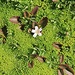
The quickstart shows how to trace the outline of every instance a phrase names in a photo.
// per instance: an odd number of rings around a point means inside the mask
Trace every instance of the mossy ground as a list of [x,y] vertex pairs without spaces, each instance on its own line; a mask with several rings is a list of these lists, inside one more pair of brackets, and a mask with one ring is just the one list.
[[[75,69],[75,9],[73,9],[75,6],[72,5],[75,4],[75,2],[73,1],[65,1],[54,3],[52,1],[48,0],[42,0],[44,1],[38,0],[27,0],[23,1],[23,0],[14,1],[16,0],[8,2],[10,1],[6,2],[8,3],[0,1],[0,28],[4,27],[2,26],[7,26],[7,32],[8,34],[6,39],[6,43],[4,44],[3,45],[1,37],[0,39],[0,75],[57,75],[57,71],[59,63],[59,58],[58,54],[59,50],[55,49],[52,45],[53,42],[61,42],[59,43],[63,44],[63,48],[61,53],[64,54],[64,62],[62,63],[66,63],[73,68],[74,71]],[[14,24],[9,21],[9,19],[13,16],[21,16],[22,18],[24,10],[25,11],[29,11],[30,12],[33,7],[37,5],[39,6],[39,11],[37,13],[36,17],[36,21],[39,22],[42,17],[48,17],[48,22],[47,26],[43,29],[42,34],[42,36],[38,36],[35,38],[33,38],[33,36],[27,32],[27,28],[29,27],[26,27],[24,31],[23,31],[19,29],[17,24]],[[34,67],[32,68],[28,68],[28,62],[29,60],[25,57],[33,51],[31,50],[35,47],[32,45],[38,45],[38,47],[40,50],[43,49],[43,54],[40,53],[40,55],[47,57],[46,62],[42,63],[35,59],[33,60],[34,62]],[[59,5],[61,4],[62,7],[60,8],[58,8],[58,4]],[[26,26],[28,26],[27,24]]]

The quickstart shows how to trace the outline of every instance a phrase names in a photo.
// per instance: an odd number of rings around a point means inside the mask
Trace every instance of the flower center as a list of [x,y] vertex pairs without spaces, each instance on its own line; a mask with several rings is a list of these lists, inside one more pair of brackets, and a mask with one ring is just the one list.
[[36,32],[37,34],[40,33],[39,29],[37,29]]

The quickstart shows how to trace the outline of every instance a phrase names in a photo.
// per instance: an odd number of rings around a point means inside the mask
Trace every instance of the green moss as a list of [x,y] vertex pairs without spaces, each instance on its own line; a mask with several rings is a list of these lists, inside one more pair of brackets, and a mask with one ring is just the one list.
[[9,74],[12,69],[16,66],[15,64],[16,60],[13,54],[9,51],[7,51],[7,47],[5,50],[1,45],[0,48],[0,72],[4,73],[5,74]]
[[[7,33],[6,43],[4,44],[0,43],[0,74],[1,75],[5,74],[6,75],[40,75],[57,75],[57,71],[59,63],[59,58],[58,54],[60,51],[56,49],[52,46],[53,42],[59,42],[64,45],[63,46],[62,49],[61,54],[64,54],[64,64],[66,63],[73,68],[74,71],[75,69],[75,46],[75,25],[74,27],[75,21],[75,16],[74,9],[71,10],[72,5],[75,4],[75,2],[72,2],[66,1],[54,3],[48,0],[40,1],[42,0],[28,0],[24,1],[18,0],[18,2],[16,2],[15,0],[11,2],[8,1],[6,4],[4,1],[4,5],[1,1],[0,8],[0,28],[4,27],[2,26],[7,26]],[[18,16],[23,17],[23,12],[26,11],[31,12],[31,8],[32,9],[37,5],[39,6],[39,10],[35,18],[35,19],[38,23],[42,17],[48,17],[48,23],[46,27],[44,29],[43,27],[42,36],[38,36],[35,38],[33,38],[33,36],[27,32],[28,28],[29,25],[27,23],[23,31],[19,29],[19,25],[18,24],[14,24],[9,21],[9,19],[13,16]],[[39,49],[39,55],[45,56],[46,58],[46,62],[42,63],[41,63],[36,59],[32,60],[34,61],[34,67],[32,68],[28,68],[28,61],[31,60],[30,55],[35,47],[32,45],[37,45]],[[58,8],[59,3],[60,4],[62,4],[63,9]],[[2,38],[0,38],[0,42],[1,42]],[[71,3],[71,8],[70,6]],[[43,53],[42,51],[43,49]]]

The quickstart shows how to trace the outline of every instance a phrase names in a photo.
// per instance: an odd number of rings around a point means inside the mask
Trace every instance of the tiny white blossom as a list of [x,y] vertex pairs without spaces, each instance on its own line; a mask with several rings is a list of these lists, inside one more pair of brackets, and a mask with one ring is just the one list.
[[33,30],[30,32],[35,33],[33,35],[34,39],[37,35],[42,36],[42,32],[41,34],[42,28],[38,28],[38,26],[35,26],[35,29],[31,29]]

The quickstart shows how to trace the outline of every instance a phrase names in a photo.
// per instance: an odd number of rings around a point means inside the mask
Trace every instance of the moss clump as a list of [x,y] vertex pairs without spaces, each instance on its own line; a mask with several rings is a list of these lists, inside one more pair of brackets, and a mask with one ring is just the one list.
[[[75,33],[75,28],[74,24],[75,18],[75,12],[74,14],[75,9],[73,9],[75,6],[74,7],[75,2],[73,1],[60,1],[55,3],[51,1],[47,0],[28,0],[23,1],[19,0],[17,1],[13,0],[15,1],[5,1],[3,4],[1,0],[0,3],[0,28],[3,28],[1,27],[6,26],[7,28],[7,35],[6,42],[4,45],[2,42],[2,38],[0,38],[0,74],[3,75],[36,75],[57,75],[57,71],[59,63],[59,58],[58,54],[59,52],[64,55],[64,60],[63,64],[67,64],[73,68],[74,71],[75,69],[75,56],[74,58],[75,52]],[[9,21],[9,19],[13,16],[18,16],[23,17],[23,13],[24,11],[28,11],[30,12],[33,7],[37,5],[39,6],[39,10],[35,18],[35,19],[38,23],[42,17],[47,17],[48,19],[48,23],[46,27],[44,28],[43,29],[41,38],[40,36],[38,36],[35,38],[33,38],[33,36],[27,32],[28,27],[27,23],[23,31],[18,28],[19,26],[18,24],[14,24]],[[31,60],[30,55],[31,55],[33,51],[36,46],[39,49],[38,52],[40,56],[45,56],[46,58],[46,62],[42,63],[38,62],[38,60],[37,59],[33,59],[34,63],[34,67],[30,69],[28,66],[28,62]],[[60,42],[62,45],[62,50],[58,50],[56,49],[52,46],[53,42]],[[59,7],[60,5],[60,9]]]

